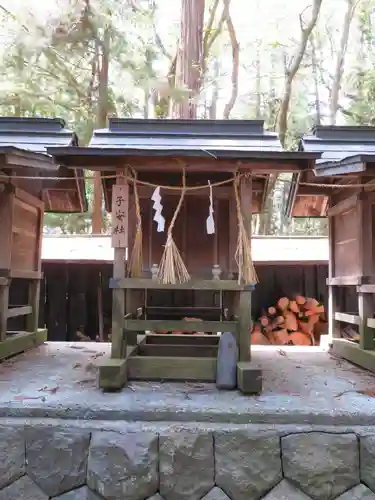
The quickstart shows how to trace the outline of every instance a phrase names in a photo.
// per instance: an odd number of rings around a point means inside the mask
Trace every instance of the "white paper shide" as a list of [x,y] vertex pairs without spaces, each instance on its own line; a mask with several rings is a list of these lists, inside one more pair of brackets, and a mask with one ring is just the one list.
[[214,234],[215,232],[214,214],[213,201],[213,192],[211,183],[208,180],[209,190],[209,215],[206,221],[206,226],[207,234]]
[[163,206],[161,203],[162,198],[160,194],[160,186],[158,186],[154,191],[152,196],[151,199],[153,202],[153,208],[155,212],[153,219],[157,224],[157,232],[164,232],[165,226],[165,219],[162,215],[162,212]]

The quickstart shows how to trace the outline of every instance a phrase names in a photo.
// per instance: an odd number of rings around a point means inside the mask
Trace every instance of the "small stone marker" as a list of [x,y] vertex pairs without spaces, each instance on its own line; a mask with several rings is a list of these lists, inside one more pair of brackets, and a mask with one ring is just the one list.
[[238,350],[237,343],[232,333],[226,332],[221,335],[219,342],[217,362],[216,385],[218,389],[234,390],[237,385],[237,372]]

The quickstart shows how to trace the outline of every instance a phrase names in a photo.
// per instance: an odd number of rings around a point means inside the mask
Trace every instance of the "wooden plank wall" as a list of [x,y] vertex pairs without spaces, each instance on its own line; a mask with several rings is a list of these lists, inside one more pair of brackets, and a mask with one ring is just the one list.
[[[97,289],[99,282],[99,273],[101,273],[103,284],[103,294],[104,328],[106,334],[111,324],[112,295],[109,286],[109,280],[112,275],[112,264],[89,264],[43,263],[44,278],[41,289],[40,327],[47,326],[49,341],[74,341],[77,328],[83,328],[85,334],[94,339],[98,331],[98,300]],[[253,317],[259,316],[262,308],[273,304],[282,296],[289,296],[295,293],[315,297],[324,302],[327,308],[327,293],[326,280],[328,276],[328,265],[258,265],[257,269],[260,281],[253,296]]]

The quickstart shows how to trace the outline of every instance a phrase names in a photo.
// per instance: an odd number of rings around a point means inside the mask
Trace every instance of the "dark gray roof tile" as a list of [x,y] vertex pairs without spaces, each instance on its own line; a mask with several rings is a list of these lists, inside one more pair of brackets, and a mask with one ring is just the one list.
[[0,117],[0,147],[11,146],[30,151],[42,153],[46,153],[48,147],[77,145],[78,142],[76,134],[70,130],[65,128],[65,122],[61,119],[31,118],[7,117]]
[[108,129],[95,130],[90,144],[91,148],[116,149],[135,149],[147,151],[153,150],[172,151],[245,151],[282,151],[282,146],[276,133],[264,131],[264,121],[238,120],[148,120],[110,119]]

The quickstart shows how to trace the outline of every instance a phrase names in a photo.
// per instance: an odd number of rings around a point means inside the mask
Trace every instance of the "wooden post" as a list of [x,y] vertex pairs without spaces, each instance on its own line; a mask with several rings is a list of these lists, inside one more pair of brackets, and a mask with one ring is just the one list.
[[[251,347],[250,342],[251,338],[250,334],[251,326],[251,302],[252,292],[248,290],[246,291],[241,291],[240,294],[238,306],[239,326],[239,357],[240,361],[250,361],[251,355],[250,351]],[[240,196],[242,215],[245,222],[245,227],[250,238],[252,237],[252,180],[250,176],[248,177],[242,177],[240,183]]]
[[[113,278],[120,279],[126,277],[126,262],[128,243],[129,190],[128,182],[125,176],[127,175],[127,169],[122,169],[117,171],[116,183],[112,189],[112,245],[114,248],[114,257]],[[112,317],[112,332],[111,357],[117,359],[124,359],[126,356],[126,347],[127,341],[124,330],[125,304],[125,289],[114,289],[113,294]]]
[[39,313],[40,291],[40,279],[34,279],[29,282],[28,291],[28,303],[32,308],[31,314],[27,316],[26,324],[26,328],[28,332],[37,332],[39,324]]
[[0,342],[4,342],[6,340],[7,332],[7,317],[8,313],[9,291],[9,284],[0,284]]
[[373,294],[358,292],[358,310],[360,321],[359,328],[360,340],[359,345],[361,349],[368,350],[373,350],[375,346],[374,343],[374,330],[368,327],[367,323],[367,319],[373,317],[374,307],[374,298]]
[[[328,289],[328,332],[329,342],[332,343],[332,339],[340,336],[337,331],[336,324],[335,316],[337,309],[337,291],[336,287],[329,284]],[[328,272],[329,280],[333,278],[335,273],[334,250],[334,216],[330,216],[332,217],[328,217],[329,235],[329,274]]]
[[[372,225],[372,206],[367,193],[363,192],[358,202],[360,214],[360,222],[358,226],[359,234],[359,253],[361,261],[361,274],[366,277],[372,275],[373,260],[372,243],[373,245]],[[358,312],[360,320],[359,330],[360,338],[359,345],[361,349],[370,350],[374,350],[374,330],[367,325],[367,319],[373,317],[374,309],[374,295],[370,294],[358,292]]]

